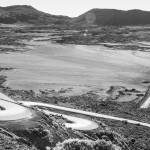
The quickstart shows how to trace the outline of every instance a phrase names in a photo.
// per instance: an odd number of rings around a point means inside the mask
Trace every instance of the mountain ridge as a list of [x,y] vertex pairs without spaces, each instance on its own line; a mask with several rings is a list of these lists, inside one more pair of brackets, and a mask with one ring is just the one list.
[[13,6],[1,7],[0,8],[0,23],[9,24],[20,22],[34,24],[56,24],[60,25],[65,24],[75,26],[94,26],[92,25],[101,26],[113,26],[140,25],[149,25],[150,23],[150,11],[146,11],[138,9],[127,10],[107,9],[103,9],[95,8],[88,11],[76,17],[71,18],[71,17],[60,15],[54,15],[50,14],[40,11],[29,5],[11,5]]
[[73,19],[72,23],[79,25],[108,25],[108,26],[112,25],[116,26],[129,25],[146,25],[150,24],[150,11],[145,11],[137,9],[127,10],[126,12],[126,10],[108,9],[100,9],[96,8],[98,9],[92,9],[81,15]]
[[69,17],[65,16],[58,15],[60,16],[53,15],[40,11],[29,5],[12,5],[14,6],[0,7],[0,23],[9,24],[20,22],[26,23],[37,24],[59,24],[59,22],[63,24],[69,19]]

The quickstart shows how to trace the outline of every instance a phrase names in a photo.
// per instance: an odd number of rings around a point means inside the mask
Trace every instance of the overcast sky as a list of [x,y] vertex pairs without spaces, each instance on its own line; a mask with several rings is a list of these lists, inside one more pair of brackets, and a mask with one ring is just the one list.
[[65,15],[73,17],[73,16],[77,16],[85,12],[90,9],[95,8],[111,8],[127,10],[130,9],[136,9],[149,10],[150,12],[150,0],[0,0],[0,6],[17,5],[21,5],[25,4],[27,5],[31,5],[36,8],[42,11],[47,12],[52,14],[61,15]]

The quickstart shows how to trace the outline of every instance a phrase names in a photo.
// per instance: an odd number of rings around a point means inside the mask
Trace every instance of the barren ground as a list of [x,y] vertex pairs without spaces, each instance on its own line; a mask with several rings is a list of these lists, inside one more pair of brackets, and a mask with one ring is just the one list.
[[129,50],[113,50],[100,45],[98,46],[71,45],[62,45],[56,44],[49,42],[42,42],[32,41],[28,44],[32,45],[32,50],[21,53],[20,52],[6,53],[2,53],[0,56],[0,62],[1,66],[8,66],[14,68],[14,69],[8,71],[4,71],[0,74],[6,75],[8,77],[5,85],[10,87],[14,89],[18,89],[31,90],[37,91],[40,89],[53,89],[57,90],[64,89],[68,89],[67,94],[77,94],[87,92],[85,91],[95,90],[99,88],[107,88],[112,85],[115,86],[124,86],[128,88],[132,88],[145,90],[146,86],[142,82],[146,80],[150,81],[149,72],[150,68],[149,67],[150,63],[149,59],[150,57],[150,52],[135,51]]

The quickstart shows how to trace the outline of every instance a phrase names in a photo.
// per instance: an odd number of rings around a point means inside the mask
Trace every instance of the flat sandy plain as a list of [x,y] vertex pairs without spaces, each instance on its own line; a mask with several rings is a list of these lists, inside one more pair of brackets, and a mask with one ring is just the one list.
[[[30,51],[23,52],[3,53],[0,54],[0,63],[2,67],[9,66],[15,69],[7,71],[2,71],[1,74],[7,76],[7,80],[4,85],[17,89],[32,90],[37,91],[40,89],[52,89],[59,90],[62,88],[66,89],[69,88],[68,93],[73,94],[79,94],[79,93],[100,88],[106,88],[112,85],[115,86],[124,86],[128,88],[145,89],[147,85],[142,84],[143,81],[150,81],[149,70],[150,72],[150,52],[135,51],[129,50],[114,50],[100,45],[98,46],[74,45],[62,45],[49,42],[39,42],[34,40],[27,43],[33,47]],[[145,43],[149,46],[149,43]]]

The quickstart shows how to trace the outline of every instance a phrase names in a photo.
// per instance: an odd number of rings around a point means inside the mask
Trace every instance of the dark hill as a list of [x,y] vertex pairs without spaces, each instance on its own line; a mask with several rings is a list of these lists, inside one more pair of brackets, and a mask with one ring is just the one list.
[[113,9],[93,9],[83,14],[78,17],[74,18],[72,21],[73,24],[81,26],[86,25],[84,26],[91,25],[113,25],[117,26],[124,25],[145,25],[150,24],[150,11],[134,10],[130,10],[126,11]]
[[15,6],[1,7],[0,8],[0,23],[3,23],[8,24],[20,22],[24,23],[39,24],[63,24],[67,22],[68,22],[69,17],[63,16],[58,16],[45,13],[37,10],[31,6],[25,5],[13,5]]
[[61,16],[53,15],[39,11],[31,6],[25,5],[13,5],[15,6],[1,7],[0,8],[0,23],[10,24],[19,22],[23,23],[40,24],[51,24],[62,25],[70,23],[70,25],[77,26],[81,27],[79,26],[100,25],[109,25],[107,26],[113,25],[117,26],[124,25],[146,25],[150,24],[150,11],[134,10],[125,11],[121,10],[111,9],[93,9],[79,16],[74,18],[70,18],[66,16]]

